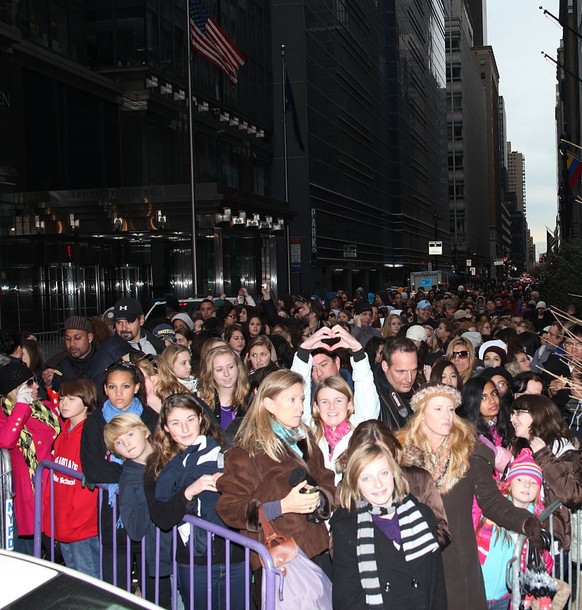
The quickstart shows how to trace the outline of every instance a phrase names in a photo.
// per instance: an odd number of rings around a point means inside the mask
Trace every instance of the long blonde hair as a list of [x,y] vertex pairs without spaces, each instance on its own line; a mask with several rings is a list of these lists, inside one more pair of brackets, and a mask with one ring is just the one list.
[[204,361],[201,362],[197,392],[200,397],[209,405],[213,407],[215,400],[215,395],[218,389],[214,380],[214,361],[218,356],[229,355],[233,357],[235,365],[237,369],[237,380],[231,395],[231,408],[234,410],[243,408],[247,399],[249,391],[249,384],[247,372],[241,359],[231,348],[225,345],[219,345],[209,351]]
[[[264,404],[266,399],[274,399],[282,392],[297,384],[303,386],[304,380],[300,374],[286,369],[281,369],[270,374],[263,380],[248,411],[245,416],[234,440],[234,445],[238,446],[253,456],[257,453],[262,452],[278,463],[288,454],[285,444],[273,430],[272,423],[273,417]],[[301,423],[300,427],[308,438],[309,434],[308,427]],[[311,443],[307,442],[308,452],[312,450]]]
[[[460,417],[455,412],[451,430],[447,438],[451,454],[449,467],[442,485],[439,489],[439,493],[447,493],[457,481],[463,478],[469,467],[469,459],[474,450],[477,438],[475,428],[468,422]],[[414,412],[406,426],[397,432],[396,436],[406,451],[406,446],[416,447],[425,453],[429,446],[428,439],[425,433],[424,410],[429,401],[436,396],[449,396],[450,391],[457,392],[453,388],[439,384],[434,384],[430,389],[435,391],[424,391],[424,396],[413,405]],[[455,405],[455,400],[451,399]]]
[[469,353],[469,367],[462,373],[458,372],[464,384],[471,378],[476,361],[475,350],[471,341],[463,337],[454,337],[449,344],[445,356],[447,360],[454,362],[453,357],[453,352],[456,348],[461,347]]
[[157,380],[154,384],[154,393],[162,402],[170,395],[184,392],[184,385],[180,383],[167,361],[161,356],[154,356],[149,354],[135,360],[134,362],[138,368],[142,371],[143,375],[149,379],[157,376]]

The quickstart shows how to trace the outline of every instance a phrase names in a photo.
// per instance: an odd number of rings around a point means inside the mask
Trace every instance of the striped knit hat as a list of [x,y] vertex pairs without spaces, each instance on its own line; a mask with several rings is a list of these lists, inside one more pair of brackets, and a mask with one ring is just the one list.
[[543,477],[541,468],[533,459],[531,449],[523,449],[511,464],[508,471],[505,483],[510,484],[512,480],[519,476],[528,476],[534,479],[541,487],[543,483]]

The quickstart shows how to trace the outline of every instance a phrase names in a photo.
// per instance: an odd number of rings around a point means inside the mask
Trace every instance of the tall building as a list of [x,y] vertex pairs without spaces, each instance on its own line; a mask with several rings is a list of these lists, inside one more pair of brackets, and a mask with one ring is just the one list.
[[580,37],[582,33],[582,2],[578,0],[559,0],[559,18],[563,28],[563,34],[558,56],[557,80],[558,82],[556,115],[558,140],[558,168],[559,196],[555,237],[559,242],[582,239],[582,206],[576,203],[576,198],[582,195],[582,188],[579,180],[570,182],[568,174],[568,163],[569,155],[580,157],[580,148],[569,145],[564,140],[579,145],[582,141],[580,83],[582,72],[580,64]]
[[525,157],[523,153],[512,150],[511,142],[507,142],[507,156],[508,184],[508,191],[516,193],[516,209],[526,214],[526,188]]
[[447,92],[449,208],[449,214],[453,246],[453,263],[455,270],[470,276],[474,273],[476,279],[487,278],[489,273],[489,234],[482,229],[489,226],[488,157],[487,100],[481,72],[473,59],[474,27],[468,7],[464,0],[450,0],[447,24]]
[[[376,287],[391,283],[404,284],[410,271],[428,267],[428,242],[437,236],[445,242],[444,264],[450,264],[450,241],[448,228],[445,171],[445,8],[441,0],[421,4],[407,0],[391,0],[353,4],[341,2],[321,3],[305,0],[294,3],[275,0],[271,3],[275,110],[280,106],[280,46],[286,44],[286,66],[297,106],[299,123],[305,140],[305,150],[301,152],[292,134],[289,139],[289,204],[296,215],[291,224],[291,246],[301,252],[292,268],[292,288],[320,292],[324,289]],[[274,163],[273,185],[280,197],[284,190],[282,160]],[[275,121],[275,142],[282,140],[282,121]]]
[[[475,62],[480,72],[480,76],[485,90],[487,138],[487,168],[488,190],[489,232],[489,259],[494,261],[505,256],[511,245],[511,239],[507,219],[504,220],[503,199],[503,193],[501,183],[501,163],[499,117],[499,75],[492,46],[475,47],[473,51]],[[500,277],[499,268],[494,266],[490,271],[491,277]]]

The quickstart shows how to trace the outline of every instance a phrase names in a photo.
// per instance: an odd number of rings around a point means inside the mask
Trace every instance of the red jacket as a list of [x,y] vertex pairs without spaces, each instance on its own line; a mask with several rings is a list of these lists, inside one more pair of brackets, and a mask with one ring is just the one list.
[[[98,493],[82,487],[81,481],[54,470],[53,474],[55,539],[61,542],[68,543],[79,541],[98,535]],[[80,456],[81,438],[85,419],[70,430],[68,421],[64,423],[63,430],[54,442],[53,462],[81,473],[81,460]],[[43,496],[43,532],[50,536],[51,530],[50,507],[50,485],[46,485]]]
[[[0,408],[0,448],[5,448],[9,450],[12,466],[12,473],[14,493],[14,509],[19,536],[29,536],[34,534],[34,492],[30,474],[22,452],[18,444],[22,427],[25,426],[32,437],[38,462],[51,459],[51,449],[56,433],[54,429],[38,419],[31,417],[31,406],[25,403],[16,403],[9,417]],[[56,410],[52,404],[45,401],[45,406],[56,413]],[[47,476],[45,483],[49,480]]]

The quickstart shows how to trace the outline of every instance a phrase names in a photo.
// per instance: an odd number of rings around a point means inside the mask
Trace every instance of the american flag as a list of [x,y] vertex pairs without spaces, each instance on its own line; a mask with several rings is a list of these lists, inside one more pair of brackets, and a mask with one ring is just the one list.
[[237,75],[238,69],[244,65],[246,58],[227,37],[215,21],[208,13],[201,0],[190,0],[189,8],[190,20],[191,42],[194,49],[225,72],[232,84],[236,85],[238,79]]

